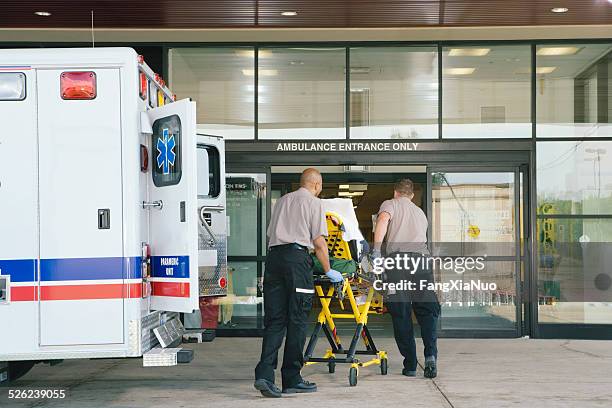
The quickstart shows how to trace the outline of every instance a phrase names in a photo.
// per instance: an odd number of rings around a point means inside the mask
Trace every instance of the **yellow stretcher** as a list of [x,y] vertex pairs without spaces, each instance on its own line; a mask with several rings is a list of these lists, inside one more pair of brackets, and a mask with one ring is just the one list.
[[[322,309],[318,316],[316,324],[305,351],[304,360],[307,365],[327,362],[329,373],[334,373],[336,364],[341,363],[350,363],[349,376],[349,386],[356,386],[360,367],[379,365],[382,376],[387,374],[387,352],[377,349],[367,325],[369,314],[382,314],[382,298],[367,280],[357,276],[345,276],[344,281],[338,284],[333,284],[325,276],[315,277],[314,285],[316,297],[320,300]],[[328,212],[326,216],[328,231],[326,239],[331,256],[340,259],[353,259],[348,243],[342,237],[344,228],[340,217],[336,213]],[[344,349],[333,319],[354,319],[356,323],[356,328],[348,349]],[[325,335],[331,348],[327,350],[323,357],[312,357],[321,330]],[[333,299],[337,299],[342,313],[332,313],[330,307]],[[356,350],[361,338],[366,349]],[[371,356],[370,360],[360,360],[360,356]],[[350,309],[345,308],[345,299],[348,299]],[[365,299],[362,304],[358,304],[358,299]]]

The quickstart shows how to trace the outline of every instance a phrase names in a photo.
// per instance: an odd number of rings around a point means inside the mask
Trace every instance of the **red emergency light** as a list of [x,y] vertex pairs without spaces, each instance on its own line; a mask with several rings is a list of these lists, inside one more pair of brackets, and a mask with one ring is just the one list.
[[85,72],[63,72],[60,77],[60,86],[62,99],[67,100],[88,100],[95,99],[97,94],[96,83],[96,74],[90,70]]
[[227,279],[225,277],[221,277],[218,282],[218,284],[220,288],[225,289],[227,285]]
[[148,85],[148,80],[145,74],[146,73],[140,72],[139,76],[140,86],[140,95],[141,99],[145,100],[147,99]]

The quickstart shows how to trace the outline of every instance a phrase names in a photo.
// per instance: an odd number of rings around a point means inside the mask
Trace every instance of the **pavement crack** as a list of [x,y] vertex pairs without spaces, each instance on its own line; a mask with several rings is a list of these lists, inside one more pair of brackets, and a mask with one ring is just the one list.
[[609,359],[611,358],[607,356],[603,356],[598,354],[580,350],[575,349],[569,346],[571,342],[570,340],[567,340],[559,346],[568,351],[585,355],[592,357],[603,359]]
[[[431,383],[433,384],[435,388],[440,394],[446,402],[450,408],[455,408],[454,404],[451,402],[449,398],[436,381],[435,379],[430,379]],[[418,366],[424,371],[424,369],[423,365],[419,362],[417,362]]]

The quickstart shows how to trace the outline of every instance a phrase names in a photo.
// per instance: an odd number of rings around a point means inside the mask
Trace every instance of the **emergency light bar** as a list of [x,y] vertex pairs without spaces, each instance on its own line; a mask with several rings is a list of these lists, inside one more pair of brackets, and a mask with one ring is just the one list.
[[22,73],[0,73],[0,100],[7,101],[20,101],[25,99],[26,93],[26,76]]

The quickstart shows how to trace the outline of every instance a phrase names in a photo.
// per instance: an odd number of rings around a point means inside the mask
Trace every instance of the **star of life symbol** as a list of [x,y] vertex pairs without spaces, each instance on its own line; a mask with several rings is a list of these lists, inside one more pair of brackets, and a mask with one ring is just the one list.
[[163,129],[162,135],[163,136],[157,139],[157,149],[158,153],[157,158],[157,164],[158,168],[162,168],[162,173],[167,176],[170,172],[170,166],[174,166],[176,157],[174,150],[176,144],[175,140],[174,135],[169,135],[169,129]]

